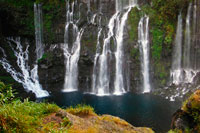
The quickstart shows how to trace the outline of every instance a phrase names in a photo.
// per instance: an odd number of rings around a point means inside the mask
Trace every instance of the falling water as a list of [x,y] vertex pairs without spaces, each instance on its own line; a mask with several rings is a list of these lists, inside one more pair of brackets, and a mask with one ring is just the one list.
[[138,26],[138,42],[140,46],[140,50],[141,58],[142,62],[141,63],[143,82],[143,93],[149,93],[151,90],[150,82],[149,69],[149,17],[146,16],[141,18]]
[[[175,45],[173,50],[172,67],[171,72],[172,84],[175,84],[177,87],[175,91],[175,94],[170,97],[171,100],[174,100],[175,97],[181,97],[191,90],[191,89],[187,88],[191,85],[189,84],[193,84],[195,78],[198,72],[198,70],[196,68],[196,55],[195,50],[196,52],[195,46],[196,42],[195,41],[195,36],[193,36],[193,40],[191,35],[195,35],[196,33],[196,29],[197,11],[197,7],[196,2],[195,0],[193,5],[192,7],[192,3],[189,4],[186,19],[186,23],[184,41],[184,47],[183,56],[182,53],[182,49],[183,41],[182,43],[183,37],[183,33],[182,18],[181,14],[179,15],[178,20],[177,30],[176,34]],[[190,16],[192,16],[192,12],[193,13],[193,17]],[[195,45],[192,47],[190,46]],[[193,7],[193,11],[192,10]]]
[[122,10],[131,6],[133,6],[137,4],[137,0],[116,0],[116,11],[122,11]]
[[95,56],[93,69],[92,80],[92,93],[97,94],[98,94],[98,91],[96,91],[97,78],[98,76],[97,77],[98,73],[97,69],[98,65],[98,61],[100,54],[101,47],[100,46],[100,38],[102,34],[102,33],[101,18],[101,16],[99,20],[98,34],[97,41],[96,52]]
[[[24,52],[21,43],[20,38],[15,39],[17,40],[11,39],[9,39],[8,43],[9,43],[17,59],[17,66],[19,67],[20,71],[17,71],[10,63],[6,58],[7,57],[3,49],[1,47],[0,51],[1,50],[3,54],[3,56],[0,60],[0,62],[5,70],[9,73],[10,73],[13,78],[18,82],[22,84],[24,88],[28,91],[33,91],[31,92],[35,93],[36,97],[44,97],[49,95],[47,91],[43,90],[42,89],[41,85],[39,83],[38,77],[37,73],[38,67],[37,65],[34,65],[34,67],[31,71],[28,63],[29,59],[28,50],[29,45],[28,44]],[[15,43],[17,45],[16,50],[12,45],[12,43]]]
[[184,44],[185,42],[184,51],[184,55],[183,53],[184,58],[183,63],[183,67],[186,69],[190,68],[190,57],[191,41],[191,29],[190,31],[191,22],[190,24],[191,18],[190,20],[191,16],[191,13],[192,3],[190,3],[188,9],[186,20],[186,25],[185,36],[185,40]]
[[[64,44],[63,48],[65,60],[65,64],[66,70],[65,75],[65,79],[63,92],[66,92],[77,91],[78,87],[78,64],[80,53],[81,38],[83,33],[83,29],[79,29],[77,25],[78,20],[75,20],[74,17],[74,12],[75,4],[77,4],[77,1],[75,1],[70,4],[70,2],[67,2],[67,6],[66,7],[67,11],[66,16],[66,22],[64,40]],[[73,37],[71,38],[69,36],[71,29],[72,31]],[[73,39],[71,42],[70,39],[74,38]]]
[[41,4],[38,4],[34,3],[34,17],[35,31],[35,35],[36,47],[36,51],[37,59],[40,59],[42,56],[44,52],[44,49],[42,41],[43,37],[42,38],[43,33],[43,29],[42,27],[43,23],[42,18],[42,8]]
[[126,23],[127,17],[128,19],[128,14],[131,10],[132,9],[132,5],[131,5],[122,17],[120,22],[119,17],[117,17],[117,21],[116,26],[117,27],[116,32],[115,39],[116,37],[116,44],[117,46],[115,54],[116,60],[116,69],[115,82],[114,86],[115,88],[114,93],[115,95],[119,95],[126,92],[125,89],[124,83],[123,68],[124,55],[123,46],[123,39],[124,31],[124,27]]
[[[128,13],[132,10],[130,9],[136,5],[135,1],[131,0],[131,2],[127,1],[116,1],[116,12],[111,18],[108,24],[108,33],[106,38],[104,39],[102,53],[97,52],[95,57],[95,61],[93,73],[93,82],[92,89],[93,93],[97,94],[98,95],[108,95],[110,94],[111,84],[110,78],[111,74],[109,66],[111,57],[112,57],[112,52],[110,48],[111,43],[111,39],[117,39],[113,41],[116,47],[115,55],[116,63],[116,68],[114,86],[114,90],[113,94],[118,95],[120,95],[126,92],[125,90],[124,79],[123,66],[124,58],[123,47],[123,43],[124,27],[126,23],[127,17],[128,19]],[[123,15],[122,13],[123,9],[125,9],[125,13]],[[100,29],[99,32],[100,34]],[[99,64],[99,69],[98,67]]]
[[183,36],[182,15],[180,14],[179,13],[178,20],[176,34],[175,43],[173,51],[172,66],[171,73],[172,83],[178,85],[182,80],[182,71],[181,67],[182,51],[182,40]]
[[[191,35],[192,31],[191,33],[191,23],[192,7],[192,3],[190,3],[188,8],[186,20],[186,27],[185,34],[184,51],[183,65],[184,73],[184,83],[192,83],[194,78],[196,75],[197,71],[195,71],[192,64],[193,62],[190,60],[193,58],[191,52],[191,43],[192,45]],[[196,8],[194,3],[193,10],[193,17],[194,17],[193,19],[194,23],[193,23],[195,27],[196,13]]]
[[193,27],[192,31],[193,33],[192,32],[193,36],[193,40],[192,42],[193,48],[192,46],[193,50],[192,54],[193,52],[193,67],[196,71],[197,69],[197,57],[196,46],[197,42],[196,44],[196,38],[197,40],[196,36],[197,32],[196,34],[197,29],[196,31],[197,23],[197,1],[196,0],[194,1],[193,10],[193,25],[192,23]]
[[96,87],[97,85],[97,95],[107,95],[109,94],[110,82],[110,73],[108,68],[109,58],[111,53],[110,46],[110,41],[111,37],[115,34],[113,32],[115,19],[117,15],[115,14],[110,20],[108,26],[109,30],[108,35],[106,39],[104,39],[104,43],[102,53],[103,54],[99,55],[99,64],[100,64],[99,68],[99,72],[97,84]]

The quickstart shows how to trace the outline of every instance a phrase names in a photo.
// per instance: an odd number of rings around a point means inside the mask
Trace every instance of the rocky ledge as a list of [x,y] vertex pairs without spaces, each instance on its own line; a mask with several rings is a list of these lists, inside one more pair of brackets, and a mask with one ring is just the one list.
[[131,125],[125,121],[117,117],[112,116],[108,115],[104,115],[100,116],[94,113],[95,112],[89,113],[80,114],[82,113],[76,113],[70,109],[66,110],[68,111],[62,110],[60,110],[56,113],[54,113],[46,117],[44,120],[45,123],[49,122],[53,122],[59,124],[63,122],[63,120],[68,119],[68,123],[69,127],[68,132],[77,133],[122,133],[120,132],[127,133],[154,133],[154,131],[152,129],[144,127],[135,127]]
[[184,132],[193,133],[199,133],[200,131],[200,89],[197,89],[183,104],[181,109],[177,110],[173,117],[171,125],[172,131],[171,129],[170,133],[176,132],[180,133]]

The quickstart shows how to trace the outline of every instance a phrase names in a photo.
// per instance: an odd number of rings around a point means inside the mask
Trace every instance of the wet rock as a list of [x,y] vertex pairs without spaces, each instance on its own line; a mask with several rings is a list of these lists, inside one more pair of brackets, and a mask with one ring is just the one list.
[[175,114],[173,116],[171,126],[172,129],[178,131],[176,130],[183,132],[190,131],[188,132],[193,132],[195,133],[200,132],[200,89],[198,89],[185,101],[181,109],[177,110]]
[[49,47],[47,51],[39,61],[38,66],[39,66],[38,69],[39,80],[45,90],[47,90],[51,92],[60,91],[62,90],[64,82],[65,69],[64,60],[63,52],[60,46],[62,45],[57,44],[56,47],[52,48],[52,46]]

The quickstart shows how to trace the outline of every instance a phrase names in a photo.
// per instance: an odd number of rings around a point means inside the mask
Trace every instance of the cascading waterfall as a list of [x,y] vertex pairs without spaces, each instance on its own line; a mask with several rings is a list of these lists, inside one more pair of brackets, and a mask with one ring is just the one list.
[[[192,66],[192,62],[190,61],[191,59],[191,17],[192,7],[192,3],[190,3],[188,9],[186,20],[186,24],[185,37],[184,48],[184,52],[183,56],[184,56],[183,60],[184,76],[184,82],[188,83],[192,83],[193,81],[194,76],[193,78],[194,75],[195,77],[195,71],[193,71]],[[195,8],[194,9],[195,11]],[[194,13],[195,15],[195,12]]]
[[196,44],[196,33],[197,29],[196,31],[197,23],[197,1],[196,0],[194,1],[193,10],[193,25],[192,23],[193,27],[192,32],[193,36],[192,39],[192,43],[193,47],[192,48],[192,52],[190,53],[193,53],[193,57],[192,55],[193,59],[193,63],[194,61],[193,66],[194,70],[197,70],[198,66],[197,68],[197,59]]
[[43,31],[42,24],[43,26],[42,15],[42,8],[41,4],[38,4],[34,3],[34,19],[35,29],[35,33],[36,49],[37,59],[40,59],[42,56],[44,52],[43,42],[42,38],[43,40]]
[[105,40],[104,38],[104,43],[102,53],[103,54],[99,55],[99,74],[97,80],[98,80],[96,85],[97,93],[95,94],[100,95],[109,95],[109,91],[110,85],[109,87],[110,81],[110,74],[108,69],[108,65],[109,59],[111,53],[110,46],[110,40],[114,33],[113,32],[114,26],[114,22],[116,15],[114,15],[110,20],[109,24],[108,25],[109,30],[108,35],[108,36]]
[[173,43],[175,43],[173,51],[172,66],[170,74],[172,79],[172,83],[177,85],[181,83],[182,79],[182,71],[181,67],[182,51],[182,42],[183,34],[182,15],[180,14],[179,13],[178,20],[176,34],[175,42]]
[[96,91],[97,73],[98,75],[97,71],[98,73],[97,69],[98,63],[97,65],[100,54],[101,47],[100,46],[100,38],[102,33],[101,20],[101,16],[99,20],[98,34],[97,41],[96,52],[94,60],[93,72],[92,77],[92,93],[94,94],[98,94],[98,91]]
[[140,48],[140,53],[142,62],[141,63],[142,73],[143,89],[143,93],[149,93],[151,90],[150,80],[149,71],[149,51],[150,53],[149,48],[150,48],[149,45],[149,17],[145,16],[146,17],[142,17],[139,22],[138,29],[138,41]]
[[[43,56],[44,50],[42,40],[42,8],[41,4],[34,4],[34,17],[35,31],[36,51],[36,61],[34,65],[32,70],[30,70],[30,66],[28,65],[29,57],[29,53],[28,49],[29,45],[27,44],[26,50],[24,51],[21,43],[20,38],[14,39],[8,39],[8,42],[14,53],[17,59],[17,66],[19,67],[20,71],[19,73],[9,62],[6,58],[7,57],[5,53],[1,47],[1,50],[3,52],[3,56],[1,60],[0,58],[0,62],[6,71],[11,74],[12,77],[18,82],[22,84],[24,88],[28,91],[33,91],[31,92],[35,93],[36,97],[45,97],[49,95],[47,91],[43,90],[42,87],[39,82],[38,73],[38,69],[37,60]],[[16,49],[12,46],[11,42],[16,44],[17,45]]]
[[[114,86],[114,90],[113,94],[116,95],[120,95],[126,92],[125,89],[124,81],[123,64],[124,61],[123,56],[124,56],[123,49],[123,42],[124,28],[128,17],[128,13],[130,12],[132,7],[136,6],[136,2],[138,2],[134,0],[130,0],[128,1],[124,1],[122,2],[127,4],[121,4],[122,1],[116,1],[116,12],[111,18],[108,24],[108,33],[106,38],[104,39],[102,53],[97,52],[95,58],[95,63],[93,73],[93,80],[92,89],[93,93],[94,93],[101,96],[104,95],[108,95],[112,93],[110,91],[111,87],[111,83],[110,78],[111,74],[109,68],[110,61],[112,56],[112,52],[110,47],[111,43],[111,39],[117,39],[113,41],[115,46],[116,46],[116,50],[114,54],[115,55],[116,63],[115,77]],[[122,8],[126,10],[124,14],[122,14]],[[98,37],[100,33],[101,35],[100,29],[99,32]]]
[[[77,25],[78,21],[79,20],[74,19],[74,14],[75,6],[77,3],[77,1],[73,1],[71,4],[68,0],[66,8],[66,22],[64,40],[64,44],[63,48],[65,60],[65,64],[66,70],[65,75],[65,79],[63,92],[68,92],[77,91],[78,89],[78,63],[80,54],[81,44],[81,38],[83,33],[83,29],[80,29],[80,31]],[[72,30],[73,38],[72,36],[73,40],[71,41],[69,40],[71,39],[69,36],[71,30]]]
[[[3,54],[3,56],[0,60],[0,62],[5,70],[9,73],[10,73],[13,78],[14,79],[18,82],[22,84],[24,88],[28,91],[33,91],[31,92],[35,93],[36,97],[45,97],[49,95],[47,91],[43,90],[42,89],[41,85],[39,83],[38,77],[37,73],[38,67],[37,65],[34,65],[34,67],[31,71],[28,63],[29,57],[28,53],[29,55],[28,48],[29,47],[28,43],[25,51],[23,51],[23,48],[21,44],[20,38],[16,38],[18,39],[8,39],[8,42],[14,53],[16,58],[17,58],[17,66],[19,67],[20,71],[20,72],[15,69],[6,58],[7,57],[4,50],[1,47],[0,51],[1,50]],[[12,43],[13,43],[17,44],[16,49],[12,46]]]
[[115,78],[114,89],[115,87],[114,94],[117,95],[121,95],[121,94],[126,92],[125,90],[123,68],[124,55],[123,46],[123,39],[124,31],[124,27],[126,23],[126,21],[128,17],[128,13],[131,11],[132,7],[133,6],[135,6],[136,3],[135,3],[132,5],[129,5],[128,9],[122,17],[120,22],[119,17],[117,17],[116,28],[117,26],[116,31],[116,36],[115,34],[116,42],[116,46],[117,44],[116,49],[115,55],[116,61],[116,67]]
[[[186,23],[184,41],[184,46],[182,41],[183,39],[183,31],[182,18],[181,14],[179,15],[178,20],[177,30],[176,34],[175,45],[173,51],[172,66],[170,76],[171,74],[172,84],[173,84],[177,86],[176,90],[175,91],[175,95],[173,95],[169,98],[173,101],[175,97],[181,97],[189,91],[191,86],[189,85],[193,84],[195,76],[196,76],[199,71],[196,66],[196,55],[194,46],[192,47],[190,46],[195,45],[196,42],[193,40],[191,35],[196,34],[195,32],[196,28],[196,20],[197,14],[196,16],[197,10],[196,2],[195,0],[193,5],[192,3],[189,4],[186,19]],[[193,17],[190,16],[192,16],[192,12],[193,13]],[[183,46],[183,50],[182,52],[182,48]],[[183,51],[183,56],[182,54]]]
[[[182,36],[183,32],[182,27],[182,19],[180,15],[179,16],[177,30],[175,43],[174,52],[173,58],[171,75],[173,84],[178,85],[188,83],[193,83],[193,80],[196,75],[196,74],[198,71],[193,69],[195,69],[195,68],[193,64],[195,61],[192,62],[191,59],[192,54],[191,51],[191,46],[192,42],[191,35],[191,27],[192,29],[191,23],[192,7],[192,3],[190,3],[188,9],[186,19],[185,37],[184,44],[184,48],[183,55],[182,54],[182,41],[183,37]],[[196,6],[194,3],[193,10],[193,24],[195,24],[196,16]],[[181,61],[183,61],[183,66],[182,67],[182,63]],[[183,60],[182,60],[182,56],[183,58]]]
[[190,68],[191,63],[190,61],[190,57],[191,41],[191,28],[190,30],[191,25],[190,20],[191,22],[191,15],[192,3],[190,3],[188,9],[186,20],[186,28],[185,33],[184,52],[183,57],[184,55],[183,63],[183,67],[186,69]]

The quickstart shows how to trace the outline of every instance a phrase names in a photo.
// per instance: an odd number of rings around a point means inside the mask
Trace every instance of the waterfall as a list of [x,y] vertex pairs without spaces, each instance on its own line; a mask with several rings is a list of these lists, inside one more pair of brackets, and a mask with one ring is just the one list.
[[[191,29],[192,28],[191,23],[192,7],[192,3],[190,3],[188,9],[186,19],[186,23],[184,41],[184,46],[183,57],[182,54],[182,41],[183,37],[182,23],[182,19],[181,15],[179,15],[178,20],[177,30],[175,44],[173,55],[172,69],[171,72],[172,83],[176,85],[178,85],[188,83],[193,83],[193,80],[196,75],[198,71],[196,70],[195,69],[195,65],[192,64],[195,63],[195,58],[194,61],[191,61],[194,55],[196,54],[192,53],[191,52],[191,47],[192,43],[191,34],[192,34]],[[196,24],[196,6],[194,3],[193,10],[193,28],[196,28],[194,27]],[[182,64],[182,60],[183,62],[183,67]]]
[[[114,91],[113,94],[116,95],[120,95],[126,92],[125,89],[123,66],[124,62],[123,42],[124,28],[128,17],[128,13],[131,11],[132,7],[136,6],[135,0],[123,1],[118,0],[117,2],[116,0],[116,12],[111,18],[109,21],[108,26],[108,30],[107,37],[104,39],[103,44],[102,53],[99,52],[98,48],[97,48],[97,52],[95,56],[95,61],[94,65],[93,74],[92,93],[94,93],[98,95],[107,95],[111,94],[111,77],[110,66],[112,55],[113,54],[110,47],[111,47],[111,40],[114,39],[113,43],[115,44],[116,50],[114,53],[116,62],[115,71]],[[101,28],[99,31],[98,38],[101,33]],[[99,40],[97,43],[97,47],[100,47],[99,46]],[[125,10],[125,13],[121,12]]]
[[98,94],[98,91],[96,91],[97,78],[98,76],[97,77],[98,73],[97,69],[98,65],[98,61],[100,54],[101,47],[100,46],[100,38],[102,33],[101,18],[101,16],[99,20],[98,34],[97,41],[96,52],[95,56],[93,69],[92,80],[92,93],[94,94]]
[[191,22],[191,15],[192,3],[190,3],[188,8],[186,20],[186,28],[185,33],[184,52],[183,56],[184,56],[183,62],[183,66],[185,69],[189,69],[191,65],[190,58],[191,41],[191,28],[190,30],[191,25],[190,20]]
[[182,17],[181,12],[178,17],[178,21],[177,26],[176,35],[174,47],[173,51],[172,66],[170,74],[172,79],[172,83],[177,85],[181,83],[182,79],[182,71],[181,67],[182,53],[182,42],[183,34]]
[[197,32],[196,34],[197,29],[196,31],[197,23],[197,1],[196,0],[194,1],[193,10],[193,22],[192,26],[193,24],[192,35],[193,33],[192,41],[193,39],[192,43],[193,47],[192,48],[193,52],[192,50],[193,56],[193,67],[196,71],[198,67],[197,66],[197,59],[196,44],[196,36]]
[[109,30],[107,38],[105,39],[104,40],[103,48],[102,53],[103,54],[99,55],[99,65],[100,63],[99,70],[99,75],[96,87],[97,91],[97,95],[107,95],[109,94],[109,90],[110,86],[109,87],[110,81],[110,72],[108,68],[109,58],[111,53],[110,46],[110,41],[111,37],[115,34],[113,32],[115,19],[117,15],[115,14],[110,20],[108,26]]
[[[22,84],[24,88],[28,91],[33,91],[31,92],[35,93],[36,97],[44,97],[49,95],[47,91],[43,90],[42,89],[41,84],[40,86],[37,73],[38,71],[38,66],[36,65],[34,65],[34,67],[31,71],[28,64],[29,58],[29,54],[28,50],[29,46],[27,43],[26,46],[27,46],[25,50],[24,51],[21,43],[20,38],[16,38],[18,39],[8,39],[9,46],[11,47],[17,60],[17,66],[19,67],[20,71],[17,70],[15,66],[15,69],[11,64],[6,58],[7,57],[4,50],[1,47],[0,49],[2,52],[4,57],[0,58],[0,62],[5,70],[18,82]],[[16,49],[12,46],[12,43],[13,43],[17,44]]]
[[44,49],[42,41],[43,41],[42,38],[43,40],[42,34],[43,36],[43,31],[42,24],[43,26],[42,15],[42,8],[41,4],[38,4],[34,3],[34,19],[35,29],[35,33],[36,49],[36,53],[37,59],[40,59],[42,56],[44,52]]
[[149,51],[150,53],[149,47],[150,49],[149,44],[149,17],[145,16],[146,17],[142,17],[139,22],[138,29],[138,41],[140,48],[141,64],[142,75],[143,79],[142,77],[143,85],[143,93],[149,93],[151,90],[150,80],[149,71]]
[[124,49],[123,45],[123,41],[124,29],[126,22],[126,21],[128,17],[128,13],[131,11],[132,7],[131,5],[122,17],[120,22],[119,17],[117,17],[116,28],[117,26],[116,31],[116,36],[115,34],[116,42],[116,46],[117,44],[116,49],[115,55],[116,61],[116,69],[115,78],[114,89],[115,87],[114,94],[117,95],[121,95],[119,94],[127,92],[125,90],[123,69],[124,54],[123,47]]
[[126,8],[130,8],[128,7],[133,6],[137,4],[137,0],[116,0],[116,11],[121,11]]
[[[8,38],[8,42],[17,59],[17,66],[18,66],[20,71],[19,71],[14,67],[11,64],[6,58],[7,57],[4,50],[1,48],[2,53],[3,51],[3,56],[0,60],[0,62],[5,70],[9,73],[10,73],[13,78],[14,79],[18,82],[22,84],[24,88],[28,91],[33,91],[31,92],[35,93],[36,97],[45,97],[49,95],[47,91],[43,90],[42,87],[39,82],[38,73],[38,67],[37,63],[35,64],[34,65],[32,71],[28,63],[29,59],[29,53],[28,49],[29,47],[28,43],[25,51],[24,51],[21,43],[20,38],[14,39],[10,38],[9,40]],[[36,60],[40,59],[42,56],[44,52],[43,44],[42,42],[43,36],[42,38],[43,31],[42,24],[42,8],[41,4],[38,4],[34,3],[34,17],[35,31],[36,51]],[[12,43],[14,43],[18,46],[15,48],[12,46]]]
[[[81,38],[83,33],[83,29],[79,29],[77,24],[78,20],[74,19],[74,14],[75,6],[77,3],[77,1],[73,1],[71,4],[68,0],[66,8],[66,22],[64,40],[64,44],[63,48],[65,60],[65,66],[66,70],[65,75],[65,79],[63,92],[67,92],[76,91],[78,90],[78,64],[80,53]],[[69,37],[69,35],[72,31],[72,37],[73,38]],[[73,40],[70,40],[71,39]]]

